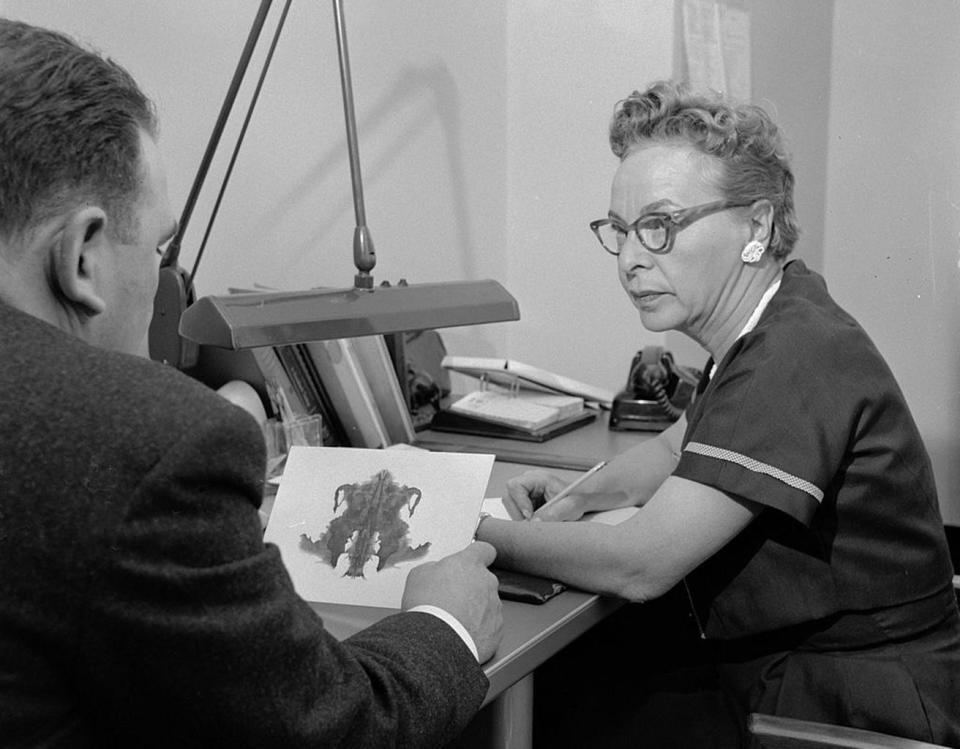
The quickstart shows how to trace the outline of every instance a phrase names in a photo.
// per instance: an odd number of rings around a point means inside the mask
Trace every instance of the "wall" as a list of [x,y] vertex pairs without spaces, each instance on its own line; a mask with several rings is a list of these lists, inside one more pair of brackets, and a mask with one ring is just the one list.
[[960,328],[960,131],[960,6],[952,0],[926,1],[920,13],[911,3],[876,3],[869,0],[839,0],[835,12],[826,220],[826,275],[832,293],[863,324],[889,362],[907,397],[933,458],[945,520],[952,525],[960,524],[960,393],[960,349],[957,339]]
[[[673,0],[611,0],[554,3],[547,0],[414,2],[357,0],[345,4],[367,215],[378,254],[375,280],[419,282],[490,277],[499,280],[519,299],[521,322],[445,331],[445,339],[454,354],[508,355],[613,388],[645,334],[636,325],[617,282],[614,262],[598,248],[586,224],[607,212],[614,161],[605,139],[614,101],[651,80],[671,75]],[[201,295],[259,283],[282,289],[351,285],[353,215],[331,3],[294,3],[196,279]],[[47,0],[0,0],[0,13],[67,31],[93,43],[126,65],[158,103],[172,199],[177,206],[185,200],[258,3],[253,0],[164,1],[88,0],[81,4]],[[184,241],[183,265],[192,266],[262,55],[259,49]],[[264,36],[270,35],[283,3],[277,1]]]
[[[421,282],[494,277],[506,284],[506,131],[505,2],[423,2],[408,0],[384,3],[357,0],[345,4],[367,217],[379,257],[374,280]],[[332,3],[306,2],[294,1],[196,280],[201,295],[257,283],[283,289],[353,285],[352,237],[354,221]],[[184,203],[259,3],[255,0],[163,0],[86,0],[81,4],[50,0],[7,0],[0,2],[0,13],[67,31],[95,44],[129,68],[157,103],[162,124],[161,145],[165,154],[174,206]],[[191,268],[270,36],[284,4],[276,0],[254,62],[184,242],[184,265]],[[489,351],[503,346],[483,343],[484,336],[497,334],[490,325],[478,340]]]
[[589,221],[605,216],[609,209],[610,181],[618,163],[608,147],[607,128],[616,101],[650,81],[671,76],[673,60],[673,2],[661,0],[556,3],[548,0],[508,3],[507,72],[507,223],[509,288],[520,300],[522,321],[508,327],[506,351],[513,357],[612,389],[621,385],[633,352],[646,340],[662,339],[643,330],[619,283],[615,260],[604,252],[588,228]]
[[[824,233],[828,131],[830,115],[830,85],[834,0],[728,0],[727,4],[749,11],[751,31],[751,87],[753,103],[763,106],[776,120],[787,142],[795,178],[795,208],[801,227],[801,234],[794,253],[812,268],[822,272],[824,261]],[[698,366],[705,360],[701,348],[680,333],[666,333],[666,344],[680,361]]]
[[[345,3],[367,215],[377,250],[376,280],[430,281],[492,277],[501,281],[520,301],[521,322],[444,331],[451,353],[510,356],[612,389],[618,388],[635,349],[665,338],[643,330],[618,284],[615,261],[602,252],[586,225],[606,213],[615,161],[607,146],[607,126],[615,101],[652,80],[672,76],[676,64],[675,0],[612,0],[556,3],[551,0],[423,3],[410,0],[382,3],[359,0]],[[294,2],[207,247],[196,283],[200,294],[259,284],[285,289],[351,285],[353,215],[331,4]],[[170,1],[159,3],[89,0],[81,5],[49,0],[4,0],[0,12],[67,31],[96,44],[128,67],[158,103],[173,204],[183,205],[258,4],[255,0]],[[771,51],[784,48],[795,27],[820,31],[820,13],[798,14],[788,30],[778,25],[768,3],[750,7],[761,26],[755,87],[789,115],[813,115],[806,96],[779,98]],[[191,268],[265,48],[261,43],[185,238],[182,263]],[[670,344],[686,362],[699,363],[704,354],[680,336]],[[825,151],[817,129],[792,128],[811,137],[804,166]],[[822,196],[822,177],[803,181],[813,196]],[[264,37],[275,27],[283,3],[275,1]]]
[[[595,245],[586,223],[606,213],[615,161],[606,145],[606,127],[615,101],[651,80],[671,75],[677,63],[675,0],[448,0],[437,2],[351,0],[346,7],[368,220],[378,250],[377,281],[497,278],[518,297],[521,321],[445,332],[453,353],[508,355],[613,389],[619,386],[634,349],[665,340],[683,362],[701,363],[703,354],[680,337],[652,335],[641,329],[618,285],[614,262]],[[960,473],[955,432],[960,406],[957,384],[960,134],[957,91],[960,7],[952,0],[928,0],[921,14],[909,3],[877,3],[871,0],[733,0],[752,12],[753,99],[771,108],[791,142],[798,180],[797,205],[804,231],[797,254],[825,272],[834,295],[865,324],[899,378],[932,451],[948,522],[960,523]],[[351,285],[353,217],[331,5],[295,1],[197,280],[201,294],[258,283],[281,288]],[[256,0],[84,0],[0,0],[0,13],[68,31],[98,45],[129,68],[159,104],[172,200],[182,206],[257,6]],[[186,241],[184,262],[191,264],[229,148],[216,162]],[[232,144],[238,116],[223,142]]]

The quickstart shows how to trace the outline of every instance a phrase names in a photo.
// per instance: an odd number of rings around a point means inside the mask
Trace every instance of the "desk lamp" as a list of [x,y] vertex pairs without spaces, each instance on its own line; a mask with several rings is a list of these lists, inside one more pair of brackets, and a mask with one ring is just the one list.
[[233,350],[301,343],[306,341],[361,336],[496,322],[519,319],[518,303],[498,282],[490,280],[443,283],[408,284],[402,279],[396,286],[385,283],[375,287],[371,273],[376,261],[372,238],[366,224],[347,43],[342,0],[333,0],[336,23],[340,70],[356,223],[353,240],[354,263],[357,270],[354,287],[346,289],[313,289],[305,291],[245,293],[203,297],[186,308],[179,321],[179,335],[187,342]]

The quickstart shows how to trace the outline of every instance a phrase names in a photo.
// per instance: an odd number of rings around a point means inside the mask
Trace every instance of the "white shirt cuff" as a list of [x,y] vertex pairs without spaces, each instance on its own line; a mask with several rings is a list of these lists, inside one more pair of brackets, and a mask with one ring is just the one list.
[[469,648],[475,659],[479,662],[479,656],[477,648],[471,636],[464,626],[453,615],[441,608],[430,605],[417,605],[407,611],[427,613],[432,615],[440,619],[450,626]]

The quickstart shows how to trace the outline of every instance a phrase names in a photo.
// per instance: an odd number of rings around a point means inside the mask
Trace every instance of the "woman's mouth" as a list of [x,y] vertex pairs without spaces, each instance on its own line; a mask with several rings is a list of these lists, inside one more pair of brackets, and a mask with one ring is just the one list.
[[649,290],[643,290],[629,293],[637,306],[649,307],[655,305],[665,294],[661,292]]

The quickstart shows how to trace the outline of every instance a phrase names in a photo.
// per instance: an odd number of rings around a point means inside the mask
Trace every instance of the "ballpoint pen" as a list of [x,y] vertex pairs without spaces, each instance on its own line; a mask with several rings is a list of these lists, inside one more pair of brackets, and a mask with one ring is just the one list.
[[553,497],[536,510],[538,512],[553,505],[570,494],[591,477],[607,465],[608,461],[603,460],[588,470],[564,488]]

